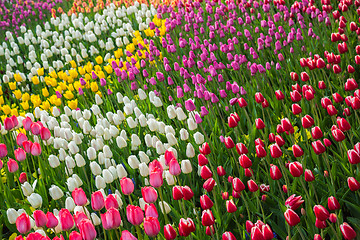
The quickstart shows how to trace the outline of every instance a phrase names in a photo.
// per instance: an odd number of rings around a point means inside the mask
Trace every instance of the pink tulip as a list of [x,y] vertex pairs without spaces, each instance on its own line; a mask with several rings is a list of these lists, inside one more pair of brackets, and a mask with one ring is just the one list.
[[148,203],[152,203],[156,202],[158,196],[156,191],[153,187],[149,186],[150,187],[143,187],[141,190],[142,196],[145,202]]
[[84,240],[94,240],[96,238],[97,234],[97,233],[94,226],[90,220],[88,219],[84,219],[80,221],[79,228],[81,235],[83,239]]
[[105,200],[105,207],[107,210],[111,208],[112,207],[116,209],[120,208],[119,207],[118,201],[116,199],[117,195],[113,195],[111,194],[107,196]]
[[153,217],[146,217],[144,221],[144,230],[146,234],[150,237],[154,237],[157,236],[160,231],[160,224],[157,218]]
[[97,192],[92,193],[91,198],[91,205],[93,210],[96,211],[100,211],[105,205],[105,203],[104,198],[101,192],[99,191],[95,191]]
[[27,131],[31,130],[31,127],[32,121],[30,117],[27,117],[22,121],[24,129]]
[[20,162],[24,161],[26,158],[26,152],[21,148],[19,148],[15,150],[14,153],[16,160]]
[[31,224],[29,216],[25,213],[22,213],[16,220],[16,225],[17,229],[21,234],[25,234],[31,230]]
[[46,216],[47,218],[47,222],[46,227],[49,228],[55,228],[58,224],[59,221],[58,220],[52,212],[47,212]]
[[80,225],[81,220],[86,219],[88,219],[84,212],[79,211],[74,214],[74,219],[76,227],[79,228],[79,223]]
[[124,177],[120,180],[121,189],[124,195],[131,195],[129,194],[133,193],[134,189],[134,185],[133,181],[130,178]]
[[68,209],[61,209],[59,212],[59,218],[62,230],[65,231],[67,231],[71,229],[74,225],[74,220],[71,214]]
[[139,206],[129,205],[128,205],[126,209],[127,218],[130,223],[136,226],[141,224],[142,223],[144,218],[144,214],[142,210]]
[[25,152],[30,153],[31,153],[31,149],[33,144],[31,141],[27,140],[25,141],[23,141],[22,145],[25,151]]
[[123,233],[122,234],[120,240],[137,240],[137,238],[128,231],[126,230],[125,230],[121,232]]
[[9,159],[7,163],[8,169],[9,172],[13,173],[17,171],[19,167],[17,162],[14,160],[10,158]]
[[72,197],[74,200],[75,204],[79,206],[83,206],[86,205],[87,201],[87,198],[85,192],[84,193],[83,189],[79,188],[75,188],[73,192],[72,193]]
[[4,126],[5,130],[9,131],[10,130],[14,128],[15,126],[15,124],[11,118],[5,118],[4,121]]
[[114,208],[110,208],[103,214],[101,214],[101,219],[104,229],[108,230],[110,229],[114,229],[119,227],[121,223],[121,218],[120,214],[118,210]]
[[39,156],[41,153],[41,148],[40,144],[35,142],[31,147],[31,154],[34,156]]
[[31,131],[33,135],[39,135],[41,130],[41,126],[37,123],[32,123],[30,127]]
[[40,135],[41,139],[46,141],[47,140],[51,137],[51,134],[49,129],[45,127],[42,127],[40,131]]
[[40,210],[35,210],[33,214],[33,215],[35,222],[36,226],[39,227],[43,227],[47,224],[47,220],[48,221],[46,216],[44,212]]
[[158,218],[158,213],[156,208],[154,204],[148,204],[150,205],[145,205],[145,217],[151,217]]
[[19,133],[17,136],[17,137],[16,141],[19,146],[23,146],[23,142],[28,140],[28,139],[26,135],[22,133]]
[[82,240],[82,238],[81,234],[75,231],[72,231],[69,236],[69,240]]
[[6,154],[8,153],[7,150],[7,148],[5,144],[1,143],[0,146],[0,158],[2,158],[8,155]]

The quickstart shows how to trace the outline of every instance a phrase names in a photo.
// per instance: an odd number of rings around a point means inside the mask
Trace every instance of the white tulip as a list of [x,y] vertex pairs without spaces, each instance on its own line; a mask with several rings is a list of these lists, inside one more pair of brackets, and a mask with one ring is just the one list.
[[74,210],[76,206],[76,205],[72,197],[67,197],[65,201],[65,208],[69,210],[70,212],[74,211]]
[[74,159],[72,157],[68,156],[65,158],[65,162],[67,167],[68,168],[72,169],[75,168],[76,165]]
[[160,154],[164,154],[166,150],[162,142],[161,141],[157,141],[156,144],[156,148],[157,154],[162,155]]
[[131,168],[136,169],[138,168],[140,163],[136,156],[134,155],[130,155],[128,158],[128,163]]
[[104,189],[106,186],[106,184],[104,180],[101,176],[97,175],[99,176],[96,176],[95,180],[95,184],[97,189]]
[[176,111],[177,119],[181,121],[185,120],[187,117],[182,108],[178,107],[177,109],[176,107]]
[[56,167],[60,166],[60,162],[57,156],[53,155],[49,155],[48,159],[49,163],[49,164],[52,168],[56,168]]
[[144,90],[140,88],[138,90],[139,99],[141,100],[145,100],[147,97],[147,96]]
[[165,134],[165,126],[166,126],[164,122],[158,122],[158,129],[159,133],[164,134]]
[[196,132],[194,135],[194,139],[196,144],[201,145],[203,142],[204,144],[204,135],[199,132]]
[[187,158],[186,160],[182,160],[181,163],[181,169],[184,174],[187,174],[192,172],[192,167],[191,163]]
[[173,175],[168,171],[163,172],[165,173],[165,178],[167,182],[168,185],[171,186],[175,184],[175,179]]
[[75,160],[77,167],[82,167],[86,165],[85,158],[84,160],[83,156],[78,153],[75,155]]
[[78,188],[83,185],[83,183],[81,179],[77,174],[73,174],[72,177],[73,178],[77,181],[76,182]]
[[141,141],[139,137],[137,136],[139,135],[133,134],[131,136],[131,144],[135,146],[139,146],[141,145]]
[[132,129],[136,127],[138,123],[136,119],[135,121],[131,116],[126,119],[129,127]]
[[89,160],[95,160],[96,158],[96,152],[95,148],[91,147],[90,146],[87,150],[87,155]]
[[158,122],[154,119],[149,119],[147,120],[147,124],[149,127],[150,131],[155,132],[153,131],[157,131],[159,127],[158,126]]
[[188,143],[187,145],[186,152],[186,156],[189,158],[193,158],[195,155],[195,150],[191,143]]
[[188,126],[189,130],[195,130],[197,127],[197,125],[193,118],[188,118],[187,121]]
[[148,164],[150,161],[150,159],[146,153],[142,151],[139,151],[139,157],[141,162],[144,163]]
[[127,177],[127,173],[123,165],[122,164],[118,164],[116,167],[118,178],[121,179],[124,177]]
[[103,102],[102,98],[97,94],[95,94],[95,101],[96,105],[101,105]]
[[159,205],[162,213],[164,213],[164,209],[165,211],[165,213],[168,214],[171,212],[171,209],[168,203],[164,201],[159,201]]
[[42,203],[42,199],[41,195],[40,195],[36,193],[32,193],[31,195],[27,197],[27,199],[33,208],[36,208],[34,209],[41,207]]
[[139,122],[141,127],[146,127],[147,125],[147,120],[144,114],[141,114],[138,118]]
[[25,181],[27,182],[23,182],[25,183],[21,184],[21,188],[23,193],[26,197],[30,196],[33,192],[33,188],[32,187],[29,183],[30,182]]
[[49,193],[53,200],[57,200],[61,198],[61,196],[62,198],[64,194],[63,192],[58,186],[54,185],[52,185],[49,190]]
[[127,143],[125,139],[120,136],[119,135],[116,139],[117,146],[121,149],[122,148],[126,147],[127,145]]
[[90,168],[93,175],[100,175],[102,171],[101,168],[97,162],[94,161],[90,163]]
[[108,184],[113,182],[114,180],[112,173],[107,169],[104,169],[102,174],[105,182],[108,183]]
[[167,140],[169,144],[169,145],[173,146],[177,144],[177,140],[174,135],[173,133],[167,133],[166,136]]
[[94,225],[97,226],[101,224],[101,220],[97,214],[93,212],[92,214],[91,212],[91,219]]
[[103,152],[104,152],[106,158],[112,158],[113,156],[113,155],[112,151],[111,151],[109,146],[107,145],[106,144],[103,148]]
[[99,115],[101,113],[100,109],[98,105],[92,105],[91,109],[94,115]]
[[148,148],[151,147],[152,147],[153,143],[152,145],[152,138],[150,134],[146,134],[145,137],[145,143]]
[[188,140],[189,136],[189,134],[187,130],[183,128],[180,130],[180,138],[183,142],[184,141]]
[[142,177],[147,177],[149,174],[149,169],[146,163],[145,162],[141,162],[139,166],[140,174]]
[[19,215],[15,209],[14,208],[11,208],[7,209],[7,217],[10,224],[15,224],[16,222],[16,220]]
[[66,183],[69,191],[72,192],[78,187],[76,179],[72,177],[70,177],[68,178]]

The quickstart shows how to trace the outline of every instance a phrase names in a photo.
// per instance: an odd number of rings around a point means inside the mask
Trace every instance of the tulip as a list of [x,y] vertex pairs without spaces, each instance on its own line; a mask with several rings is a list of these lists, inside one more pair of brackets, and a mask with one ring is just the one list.
[[81,219],[79,226],[78,225],[83,240],[94,240],[96,238],[97,234],[97,233],[94,226],[90,220],[88,219],[83,219],[82,221]]
[[270,168],[270,177],[274,180],[278,180],[282,178],[282,174],[278,167],[276,165],[272,165]]
[[212,178],[207,179],[205,182],[204,181],[203,187],[207,192],[211,192],[213,189],[215,185],[215,180]]
[[199,166],[203,166],[208,164],[208,159],[204,156],[206,155],[200,154],[198,156],[198,162]]
[[188,219],[181,218],[179,224],[179,235],[185,237],[190,236],[188,235],[192,234],[190,233],[195,231],[195,226],[193,220],[190,218],[186,218]]
[[214,176],[213,175],[209,167],[205,166],[204,165],[201,169],[200,174],[201,177],[205,180],[210,178]]
[[150,237],[155,237],[160,231],[160,224],[157,218],[151,217],[146,217],[144,221],[144,230],[146,234]]
[[204,142],[201,147],[199,147],[200,152],[205,155],[207,155],[211,153],[211,150],[208,143],[206,142]]
[[313,210],[314,210],[315,215],[320,221],[324,221],[328,219],[329,217],[329,213],[323,206],[319,205],[315,205]]
[[112,229],[118,228],[120,226],[121,222],[121,218],[120,214],[118,210],[114,208],[110,208],[103,214],[101,214],[101,219],[103,226],[103,228],[107,230]]
[[235,236],[230,232],[224,232],[222,236],[222,240],[236,240]]
[[179,200],[183,199],[184,195],[183,194],[182,187],[180,186],[174,186],[172,190],[172,195],[174,200]]
[[236,146],[237,153],[240,155],[245,154],[249,153],[248,152],[248,150],[246,146],[242,143],[237,143]]
[[360,189],[360,183],[353,177],[348,177],[347,181],[349,189],[352,191],[356,191]]
[[292,195],[285,201],[285,205],[286,207],[291,209],[294,210],[298,209],[302,204],[304,201],[301,196],[297,196],[297,198],[295,194],[294,194]]
[[156,190],[152,187],[143,187],[141,190],[142,195],[145,202],[148,203],[152,203],[156,202],[158,196]]
[[47,220],[46,227],[49,228],[54,228],[58,225],[59,221],[58,220],[52,212],[47,212],[46,216]]
[[258,226],[254,226],[251,230],[251,239],[256,240],[263,240],[265,239],[263,233],[262,234],[261,230]]
[[46,141],[46,140],[50,139],[51,135],[50,130],[48,128],[44,127],[42,127],[40,131],[40,135],[42,140]]
[[340,142],[344,140],[345,138],[345,136],[343,132],[339,129],[335,129],[331,131],[333,138],[334,136],[335,141]]
[[14,128],[15,126],[15,124],[11,118],[5,118],[4,121],[4,126],[5,130],[9,131],[10,130]]
[[44,212],[40,210],[35,210],[33,214],[36,226],[39,227],[43,227],[47,224],[47,220],[48,221],[46,216]]
[[222,177],[222,176],[226,175],[226,171],[225,170],[222,166],[218,166],[217,168],[217,172],[218,176]]
[[83,206],[87,204],[87,198],[85,193],[82,188],[75,188],[74,192],[73,190],[72,193],[72,197],[74,200],[75,204],[79,206]]
[[[256,153],[257,157],[262,158],[266,157],[267,154],[265,149],[264,147],[260,145],[256,145]],[[249,161],[251,161],[250,158]],[[245,164],[244,161],[243,164]],[[240,161],[240,158],[239,159]],[[240,164],[241,166],[241,163]]]
[[285,218],[287,222],[290,226],[294,226],[298,224],[299,222],[300,224],[300,217],[291,209],[287,209],[285,213],[284,214]]
[[96,211],[100,211],[105,205],[105,203],[104,198],[101,192],[99,191],[95,191],[97,192],[92,193],[91,198],[91,205],[93,210]]
[[130,223],[136,226],[140,225],[143,221],[144,217],[144,214],[142,210],[139,206],[129,205],[128,205],[126,209],[127,218]]
[[315,180],[315,178],[311,170],[307,169],[305,171],[305,181],[307,182],[311,182]]
[[206,195],[202,195],[200,198],[200,204],[202,209],[204,210],[212,208],[213,204],[214,204],[212,200]]
[[308,115],[306,115],[301,119],[302,123],[302,126],[305,128],[310,128],[314,123],[314,121],[312,117]]
[[5,144],[1,143],[0,146],[0,158],[2,158],[8,155],[6,154],[8,153],[7,150],[7,148]]
[[347,223],[345,221],[344,223],[340,225],[340,229],[343,236],[346,240],[350,240],[355,239],[357,235],[353,228]]
[[121,189],[124,195],[131,195],[129,194],[133,193],[134,189],[134,185],[133,181],[130,178],[124,177],[120,180]]
[[17,171],[19,167],[17,162],[14,160],[10,158],[9,159],[7,163],[8,171],[11,173],[13,173]]
[[227,201],[226,202],[226,206],[227,212],[232,213],[237,211],[237,208],[233,200],[232,199]]
[[297,157],[301,157],[304,153],[304,152],[299,145],[294,144],[292,147],[294,157],[299,158]]
[[278,158],[282,156],[282,151],[278,144],[275,143],[275,144],[270,145],[270,152],[272,157],[274,158]]
[[72,231],[69,235],[69,240],[82,240],[82,238],[81,234],[75,231]]
[[338,201],[334,196],[330,196],[328,199],[328,206],[329,210],[333,211],[335,210],[340,209],[340,205]]
[[321,221],[320,219],[316,218],[315,224],[315,228],[316,227],[320,229],[323,229],[327,227],[326,221]]
[[351,149],[347,151],[347,153],[348,159],[351,164],[356,164],[360,163],[360,156],[355,150]]
[[181,171],[181,168],[177,160],[176,159],[172,159],[169,164],[169,171],[173,176],[177,176],[180,175]]
[[71,229],[74,225],[74,220],[72,216],[69,211],[70,210],[65,209],[61,209],[59,212],[59,218],[62,230],[65,231],[67,231]]
[[324,153],[326,149],[325,148],[325,147],[321,141],[319,140],[316,141],[311,143],[312,145],[312,147],[315,153],[316,154],[318,155]]
[[303,173],[303,169],[301,163],[297,162],[293,162],[289,164],[289,170],[292,176],[295,177],[300,177]]
[[22,213],[16,220],[16,227],[20,234],[25,234],[31,230],[31,224],[29,216],[25,213]]
[[250,168],[252,165],[252,161],[244,154],[243,154],[239,157],[239,161],[240,165],[244,168]]
[[332,213],[331,213],[329,217],[329,221],[332,223],[336,223],[337,222],[337,218],[336,214]]
[[30,153],[34,156],[39,156],[41,153],[41,147],[39,143],[36,142],[32,144],[31,147]]
[[210,226],[214,224],[215,222],[215,220],[212,212],[210,211],[212,210],[206,209],[208,210],[203,210],[201,220],[202,218],[202,225],[205,226]]
[[128,231],[126,230],[125,230],[121,232],[121,236],[120,240],[137,240],[137,238]]
[[190,200],[194,195],[194,194],[191,188],[187,186],[183,186],[185,187],[182,187],[183,197],[184,200]]
[[149,205],[145,205],[145,217],[151,217],[158,218],[158,213],[156,208],[154,204],[147,204]]
[[233,189],[237,192],[241,192],[242,191],[245,189],[245,186],[242,181],[238,178],[234,178],[232,181],[232,185]]
[[166,240],[171,240],[175,239],[177,235],[176,232],[172,226],[173,225],[168,224],[164,226],[164,236]]
[[250,180],[247,182],[247,185],[249,189],[250,192],[255,192],[259,189],[257,184],[254,182],[256,181]]

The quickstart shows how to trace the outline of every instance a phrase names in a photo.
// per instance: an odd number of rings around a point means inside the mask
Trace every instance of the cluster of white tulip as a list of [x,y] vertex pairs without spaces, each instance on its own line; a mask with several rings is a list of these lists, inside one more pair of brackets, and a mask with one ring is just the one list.
[[[93,220],[94,224],[101,224],[98,214],[88,212],[88,208],[77,206],[71,196],[71,192],[80,187],[89,188],[90,192],[100,190],[106,199],[105,190],[110,190],[121,208],[126,197],[120,192],[119,180],[125,177],[131,177],[138,174],[143,178],[142,186],[149,185],[149,169],[148,165],[151,159],[158,159],[164,168],[163,177],[169,186],[175,185],[177,179],[169,172],[169,168],[165,163],[165,150],[172,151],[181,164],[182,173],[187,174],[191,173],[194,165],[191,160],[195,157],[195,150],[193,144],[199,145],[204,142],[204,135],[196,130],[197,126],[193,118],[181,107],[170,105],[165,109],[161,108],[162,104],[158,105],[159,113],[157,117],[150,113],[146,113],[148,105],[157,101],[161,103],[161,99],[152,92],[147,93],[140,88],[137,96],[133,98],[117,93],[117,111],[107,111],[102,100],[97,99],[90,109],[80,110],[72,110],[66,106],[62,115],[57,107],[53,109],[52,115],[36,107],[34,114],[30,113],[25,115],[35,121],[39,121],[52,132],[52,136],[44,144],[49,146],[48,162],[50,171],[65,173],[57,181],[51,182],[51,186],[48,190],[51,198],[64,204],[65,208],[72,212],[82,211]],[[42,198],[35,190],[37,182],[31,184],[26,181],[21,187],[23,193],[32,207],[36,209],[42,206]],[[13,224],[15,217],[21,212],[9,208],[8,213],[9,222]],[[160,205],[161,211],[167,213],[171,211],[169,204],[164,201]],[[138,204],[144,209],[146,204],[142,197]],[[84,168],[88,166],[93,176],[88,176]],[[55,209],[54,213],[56,217],[59,212]],[[166,110],[167,114],[159,114]],[[55,231],[61,231],[59,226]],[[161,121],[161,117],[166,118]]]
[[[113,57],[109,52],[115,48],[115,46],[120,47],[129,44],[135,30],[143,31],[148,28],[151,19],[157,12],[153,5],[147,6],[137,2],[127,8],[124,6],[117,8],[112,3],[100,13],[96,13],[93,20],[79,12],[77,17],[74,13],[70,18],[65,13],[57,18],[51,18],[51,21],[36,26],[34,31],[21,25],[21,36],[15,37],[10,31],[6,32],[6,36],[8,40],[3,42],[0,46],[0,60],[3,64],[5,73],[0,81],[7,83],[13,78],[15,73],[20,74],[22,81],[31,80],[33,76],[38,76],[37,69],[44,68],[49,72],[62,69],[73,60],[79,64],[81,61],[94,61],[90,56],[101,55],[105,61]],[[136,25],[140,29],[133,29]],[[43,75],[39,79],[43,81]]]

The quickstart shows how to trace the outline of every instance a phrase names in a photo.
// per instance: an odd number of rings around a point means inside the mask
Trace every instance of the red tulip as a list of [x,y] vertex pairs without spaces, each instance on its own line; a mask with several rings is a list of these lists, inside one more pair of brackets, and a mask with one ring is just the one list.
[[248,168],[252,166],[252,161],[244,154],[242,154],[239,158],[239,162],[241,166],[241,167],[246,168]]
[[221,177],[225,175],[226,175],[226,171],[225,170],[222,166],[218,166],[217,169],[217,174]]
[[72,197],[74,200],[75,204],[79,206],[83,206],[86,205],[87,201],[87,198],[85,192],[84,193],[83,189],[79,188],[75,188],[73,192],[72,193]]
[[202,220],[202,225],[205,226],[210,226],[214,224],[215,222],[215,220],[213,214],[211,210],[207,209],[208,210],[203,210],[201,218]]
[[242,143],[237,143],[236,146],[237,153],[240,155],[243,154],[247,154],[248,152],[248,150],[246,146]]
[[290,96],[292,101],[295,102],[299,102],[302,98],[301,94],[296,90],[295,90],[291,92],[290,91]]
[[337,217],[335,213],[331,213],[329,217],[329,221],[332,223],[336,223],[337,221]]
[[270,168],[270,175],[273,180],[278,180],[282,178],[282,174],[278,167],[276,165],[272,165]]
[[328,219],[329,218],[329,214],[328,210],[327,210],[321,205],[315,205],[313,209],[316,217],[317,218],[322,221],[324,221]]
[[315,153],[316,154],[318,155],[323,153],[326,150],[325,147],[320,140],[316,140],[318,141],[312,142],[312,147]]
[[205,155],[201,154],[199,154],[198,157],[198,162],[199,166],[203,166],[208,164],[209,163],[208,160]]
[[302,72],[300,76],[301,76],[301,80],[305,82],[309,80],[310,79],[309,75],[305,72]]
[[244,169],[245,176],[251,178],[249,177],[253,176],[253,170],[251,168],[248,168]]
[[312,128],[311,131],[312,138],[316,140],[321,138],[323,137],[323,133],[321,129],[319,128],[321,127],[316,126]]
[[81,234],[75,231],[72,231],[69,235],[69,240],[82,240],[82,238]]
[[255,94],[255,101],[258,103],[262,103],[264,101],[264,97],[263,97],[262,93],[258,92]]
[[264,236],[265,240],[270,240],[274,238],[274,235],[269,225],[267,224],[266,224],[262,226],[262,232]]
[[144,230],[147,236],[148,235],[149,237],[153,237],[157,236],[160,231],[160,224],[157,218],[151,217],[146,217],[144,221]]
[[351,240],[356,238],[357,235],[353,228],[347,223],[345,221],[344,223],[340,225],[340,229],[344,238],[347,240]]
[[144,214],[142,210],[139,206],[129,205],[128,205],[126,209],[127,218],[129,222],[133,225],[137,226],[141,224],[142,223],[144,218]]
[[189,186],[184,186],[182,187],[183,195],[184,195],[183,199],[188,201],[189,200],[194,196],[194,194],[192,190]]
[[215,180],[212,178],[207,179],[205,182],[204,181],[203,187],[207,192],[211,192],[213,189],[215,185]]
[[291,209],[295,211],[297,209],[301,206],[304,201],[301,196],[297,196],[294,194],[292,195],[285,201],[285,205],[286,207]]
[[27,174],[24,172],[22,172],[19,177],[19,182],[22,184],[27,181]]
[[283,100],[285,97],[281,90],[276,90],[275,92],[276,98],[278,101]]
[[171,226],[173,225],[168,224],[164,226],[164,236],[166,240],[172,240],[176,238],[177,234],[173,227]]
[[316,217],[315,225],[317,228],[322,229],[326,228],[327,226],[326,221],[323,221],[317,218]]
[[254,240],[265,240],[264,236],[259,227],[255,226],[251,229],[251,239]]
[[[264,147],[260,145],[256,145],[256,153],[257,157],[262,158],[266,157],[267,154],[265,149]],[[241,161],[240,164],[244,169],[246,167],[242,166]],[[239,161],[240,161],[240,157],[241,158],[240,156]],[[251,161],[250,158],[249,161]]]
[[181,186],[174,186],[172,189],[172,195],[174,200],[179,200],[183,199],[183,195],[182,188]]
[[261,118],[257,118],[255,121],[256,128],[260,130],[266,127],[265,126],[265,125],[262,119]]
[[16,222],[16,227],[20,234],[25,234],[31,230],[31,224],[29,216],[25,213],[22,213],[21,215],[17,217]]
[[282,156],[282,151],[280,147],[279,148],[278,144],[275,143],[275,144],[270,145],[270,152],[272,157],[274,158],[278,158]]
[[348,177],[347,182],[350,190],[352,191],[356,191],[360,189],[360,183],[353,177]]
[[299,158],[297,157],[301,157],[304,153],[304,152],[299,145],[294,144],[292,147],[294,157]]
[[237,211],[237,208],[233,200],[232,199],[227,201],[226,202],[226,208],[228,213],[232,213]]
[[328,199],[328,206],[329,210],[333,211],[335,210],[340,209],[340,205],[338,201],[334,196],[330,196]]
[[294,226],[298,224],[299,222],[300,224],[300,217],[291,209],[287,209],[285,213],[284,214],[285,218],[287,222],[290,226]]
[[200,152],[205,155],[207,155],[211,153],[211,150],[208,143],[206,142],[202,144],[201,148],[199,147]]
[[340,142],[344,140],[345,139],[345,135],[344,134],[340,129],[337,128],[331,131],[333,138],[334,136],[335,141]]
[[289,170],[290,172],[293,177],[300,177],[303,173],[303,168],[301,164],[302,163],[297,162],[293,162],[289,164]]
[[307,182],[311,182],[315,180],[315,178],[311,170],[307,169],[305,171],[305,181]]
[[154,188],[150,186],[146,187],[142,187],[141,191],[142,195],[143,198],[146,203],[152,203],[156,202],[158,196],[156,191],[155,188]]
[[224,142],[225,145],[227,149],[231,149],[231,148],[235,147],[235,145],[232,139],[230,138],[232,137],[225,137]]
[[50,130],[48,128],[44,127],[42,127],[40,131],[40,135],[41,139],[46,141],[46,140],[50,139],[51,135]]
[[237,192],[241,192],[242,191],[245,189],[245,186],[242,181],[238,178],[234,178],[232,181],[232,185],[233,189]]
[[259,190],[257,189],[259,189],[257,184],[254,182],[256,181],[250,180],[247,182],[247,185],[249,189],[250,192],[255,192]]
[[5,130],[9,131],[15,127],[15,124],[11,118],[5,118],[4,121],[4,126]]
[[32,123],[30,127],[31,131],[33,135],[40,135],[41,127],[38,123],[34,122],[36,123]]
[[22,133],[19,133],[17,136],[17,137],[16,141],[19,146],[23,146],[23,142],[28,140],[28,139],[26,135]]
[[200,176],[205,180],[210,178],[213,177],[213,173],[211,172],[210,168],[205,165],[206,166],[201,167]]
[[303,118],[302,116],[301,122],[302,120],[302,126],[305,128],[309,128],[314,124],[314,120],[311,116],[307,115],[306,114]]
[[188,235],[192,234],[190,233],[195,231],[195,226],[193,220],[190,218],[186,218],[188,219],[181,218],[179,224],[179,235],[185,237],[190,236]]
[[291,80],[295,81],[299,80],[297,79],[299,78],[297,73],[293,72],[290,73]]
[[295,115],[297,115],[301,113],[302,111],[302,107],[301,109],[300,105],[296,104],[292,104],[292,113]]
[[23,147],[25,151],[25,152],[30,153],[31,152],[31,148],[33,144],[32,142],[27,140],[28,141],[23,141]]
[[213,201],[206,195],[202,195],[200,198],[200,204],[202,209],[204,210],[212,208],[213,204]]
[[236,237],[230,232],[224,232],[222,236],[222,240],[236,240]]

